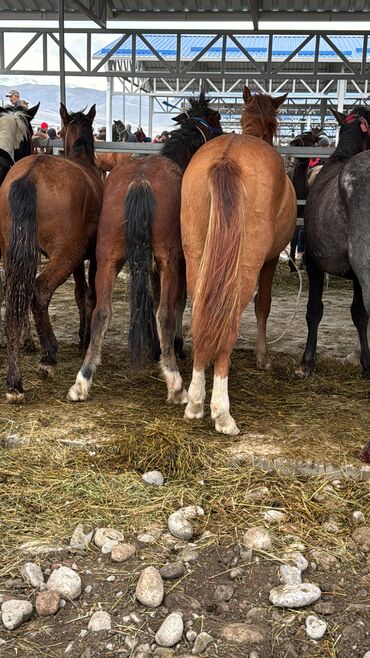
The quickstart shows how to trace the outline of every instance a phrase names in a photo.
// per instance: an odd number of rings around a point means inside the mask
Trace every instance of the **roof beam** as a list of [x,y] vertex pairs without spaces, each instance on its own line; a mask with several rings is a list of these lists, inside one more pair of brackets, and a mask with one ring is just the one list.
[[85,15],[93,21],[100,27],[104,29],[106,28],[107,12],[107,4],[105,0],[89,0],[89,7],[81,0],[71,0],[72,5],[83,12]]
[[260,5],[260,0],[250,0],[250,12],[253,24],[253,27],[257,32],[258,28],[259,14],[261,8]]

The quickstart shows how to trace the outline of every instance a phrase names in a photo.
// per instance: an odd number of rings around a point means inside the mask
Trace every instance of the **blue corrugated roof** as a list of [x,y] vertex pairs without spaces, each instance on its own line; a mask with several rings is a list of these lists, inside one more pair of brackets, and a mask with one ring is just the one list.
[[[192,59],[204,49],[213,40],[213,35],[184,35],[181,39],[181,60]],[[273,39],[272,57],[277,59],[287,57],[305,40],[306,36],[296,35],[275,35]],[[266,60],[268,51],[268,36],[262,35],[235,35],[240,43],[255,59]],[[362,54],[362,37],[356,36],[332,36],[331,39],[340,52],[349,59],[359,59]],[[163,58],[176,58],[176,35],[165,35],[147,34],[146,39]],[[139,37],[137,41],[136,54],[137,59],[153,60],[157,58]],[[227,59],[237,61],[246,58],[242,52],[228,36],[227,38]],[[222,37],[202,56],[202,60],[219,60],[222,52]],[[338,54],[321,38],[320,45],[320,59],[339,60]],[[116,59],[132,57],[132,41],[130,37],[112,56]],[[310,40],[305,46],[295,57],[294,60],[314,58],[314,41]],[[119,38],[99,50],[94,54],[94,58],[103,58],[115,46]],[[370,46],[366,52],[370,53]]]

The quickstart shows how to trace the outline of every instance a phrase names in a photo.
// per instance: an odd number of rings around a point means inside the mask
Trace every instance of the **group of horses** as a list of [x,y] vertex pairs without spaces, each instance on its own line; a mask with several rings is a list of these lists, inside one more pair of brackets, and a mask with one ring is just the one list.
[[[214,364],[211,414],[218,432],[231,435],[239,431],[229,409],[228,376],[231,351],[237,339],[242,312],[258,287],[254,301],[257,322],[256,363],[262,369],[272,368],[266,342],[266,323],[270,311],[272,280],[279,256],[294,234],[296,222],[296,193],[273,142],[277,129],[277,112],[287,95],[276,98],[261,94],[252,95],[246,86],[240,134],[222,134],[219,115],[203,95],[190,101],[190,107],[175,118],[178,127],[159,153],[144,157],[127,156],[113,169],[105,183],[99,178],[94,150],[93,124],[95,105],[87,112],[70,112],[60,104],[65,157],[29,154],[10,167],[0,188],[0,246],[5,268],[5,326],[8,358],[7,401],[15,403],[24,399],[19,357],[22,335],[31,309],[41,344],[40,372],[49,377],[55,368],[58,345],[50,322],[48,307],[54,291],[73,273],[75,281],[75,296],[80,316],[80,343],[87,350],[84,362],[67,396],[70,401],[86,401],[101,357],[102,342],[112,314],[112,294],[116,276],[127,261],[131,276],[131,306],[129,350],[133,364],[160,357],[169,402],[186,404],[185,419],[201,418],[204,414],[206,366]],[[306,264],[310,287],[307,315],[309,332],[306,349],[297,374],[304,377],[314,368],[318,326],[322,316],[322,297],[324,272],[353,279],[352,317],[360,339],[363,374],[370,378],[370,354],[367,339],[367,327],[370,310],[370,227],[368,216],[370,157],[370,109],[359,106],[347,116],[334,112],[340,125],[339,144],[317,177],[308,196],[305,219],[306,241]],[[193,373],[188,393],[184,387],[177,360],[183,349],[182,319],[188,292],[192,300]],[[29,130],[29,117],[9,109],[0,113],[0,149],[14,132],[14,147],[18,146]],[[47,257],[47,263],[37,275],[40,253]],[[18,123],[23,122],[26,132],[15,136]],[[86,282],[84,260],[90,261]]]

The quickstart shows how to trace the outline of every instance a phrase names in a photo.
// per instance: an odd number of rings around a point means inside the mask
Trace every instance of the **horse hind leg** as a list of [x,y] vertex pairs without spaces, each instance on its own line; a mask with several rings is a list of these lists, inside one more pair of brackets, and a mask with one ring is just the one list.
[[179,281],[178,276],[178,271],[170,271],[167,267],[161,274],[161,283],[160,300],[156,316],[161,350],[161,358],[160,363],[162,371],[166,381],[168,394],[167,398],[167,402],[178,404],[185,404],[188,400],[187,395],[177,364],[174,346],[175,333],[176,329],[176,305]]
[[86,305],[87,285],[86,281],[84,261],[82,261],[74,271],[73,275],[75,282],[75,300],[78,308],[80,321],[79,324],[79,330],[80,348],[84,349],[86,341],[85,337],[86,333]]
[[306,266],[309,282],[309,296],[307,306],[306,318],[308,329],[308,336],[306,346],[301,363],[295,372],[296,376],[300,378],[305,378],[311,373],[315,365],[318,329],[323,313],[323,305],[322,300],[324,281],[324,273],[316,266],[306,249]]
[[360,360],[362,367],[364,377],[370,379],[370,352],[368,343],[367,332],[369,317],[364,305],[362,289],[356,276],[353,277],[353,301],[351,307],[351,311],[352,319],[357,331],[360,342]]
[[179,289],[178,296],[176,304],[176,322],[175,345],[175,352],[178,358],[182,359],[186,356],[183,349],[184,342],[183,337],[183,317],[186,304],[187,291],[186,290],[186,278],[185,261],[183,261],[180,271],[179,280]]
[[217,354],[214,364],[214,372],[213,387],[211,401],[211,416],[215,423],[215,428],[217,432],[228,435],[237,435],[240,431],[234,419],[230,413],[230,405],[228,391],[228,377],[231,351],[237,339],[237,331],[230,339],[227,346]]
[[256,346],[257,368],[265,370],[272,370],[272,363],[268,353],[266,337],[266,326],[271,307],[271,292],[273,277],[278,260],[278,256],[264,264],[261,270],[259,278],[258,291],[254,301],[255,305],[255,313],[257,321],[257,337]]

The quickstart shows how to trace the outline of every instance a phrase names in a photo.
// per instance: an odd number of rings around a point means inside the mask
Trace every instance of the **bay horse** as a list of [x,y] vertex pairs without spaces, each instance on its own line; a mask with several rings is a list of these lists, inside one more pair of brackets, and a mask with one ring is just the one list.
[[[299,204],[298,201],[305,201],[308,193],[308,169],[310,158],[308,157],[295,158],[296,161],[293,167],[288,173],[295,189],[297,200],[297,219],[303,219],[304,215],[304,205]],[[298,252],[302,253],[304,250],[304,226],[296,226],[294,234],[290,244],[290,256],[289,267],[292,273],[296,271],[294,264],[296,259],[296,250],[298,245]],[[320,138],[319,135],[321,128],[315,128],[309,131],[306,131],[292,139],[289,143],[290,146],[300,147],[305,147],[309,148],[314,146]]]
[[370,312],[370,225],[369,218],[370,196],[369,188],[370,172],[370,108],[357,106],[347,116],[330,107],[340,126],[339,141],[334,152],[323,166],[308,193],[305,216],[306,246],[306,265],[309,282],[309,294],[306,317],[308,328],[308,337],[301,363],[295,374],[302,378],[308,376],[315,367],[318,327],[323,315],[322,297],[325,272],[334,275],[352,279],[353,289],[353,301],[351,307],[352,320],[356,328],[360,342],[360,358],[364,377],[370,378],[370,354],[367,335],[367,329]]
[[255,298],[255,309],[257,321],[257,364],[262,368],[271,368],[266,342],[266,322],[270,311],[272,279],[280,253],[288,243],[294,231],[296,219],[296,199],[293,185],[285,172],[283,160],[271,144],[277,129],[277,110],[287,96],[275,98],[261,94],[252,95],[246,86],[243,93],[244,105],[241,121],[242,134],[227,134],[205,145],[193,158],[183,177],[181,209],[181,228],[186,267],[188,290],[193,302],[191,327],[194,357],[192,379],[189,390],[185,419],[203,418],[205,394],[205,367],[214,361],[214,374],[211,410],[217,431],[229,435],[237,434],[239,430],[229,411],[228,378],[230,356],[238,335],[240,318],[258,283],[258,292]]
[[[52,376],[56,362],[58,344],[52,328],[48,312],[49,303],[55,290],[73,273],[76,284],[75,295],[80,314],[80,338],[82,344],[88,341],[92,309],[95,302],[94,279],[96,269],[95,258],[95,245],[98,220],[102,201],[103,185],[95,166],[92,124],[95,116],[95,104],[86,115],[82,112],[69,113],[61,102],[60,112],[66,159],[48,155],[35,155],[24,158],[13,166],[0,189],[0,246],[4,257],[6,305],[5,326],[8,356],[7,401],[12,403],[21,402],[24,398],[19,359],[20,338],[31,306],[41,346],[40,374]],[[37,277],[37,266],[40,253],[47,257],[49,261]],[[89,286],[85,282],[84,258],[90,259]]]
[[97,270],[96,283],[97,301],[92,320],[91,341],[83,364],[67,396],[70,401],[86,401],[92,384],[93,375],[100,360],[102,342],[108,327],[112,311],[112,295],[115,278],[127,259],[131,275],[131,312],[129,342],[129,351],[133,365],[139,365],[146,352],[151,360],[159,355],[158,334],[161,352],[161,367],[167,384],[168,402],[185,403],[187,396],[177,364],[175,350],[182,352],[182,317],[186,300],[185,265],[181,242],[180,225],[180,197],[182,176],[194,153],[206,142],[222,132],[219,113],[209,107],[207,100],[202,93],[199,99],[190,99],[191,107],[175,119],[180,126],[162,148],[161,153],[141,158],[131,158],[123,165],[118,165],[109,176],[105,188],[103,205],[99,224],[97,244]]

